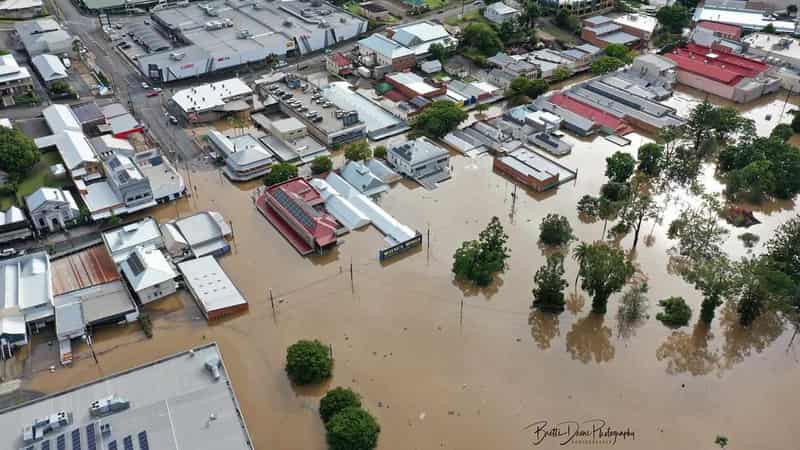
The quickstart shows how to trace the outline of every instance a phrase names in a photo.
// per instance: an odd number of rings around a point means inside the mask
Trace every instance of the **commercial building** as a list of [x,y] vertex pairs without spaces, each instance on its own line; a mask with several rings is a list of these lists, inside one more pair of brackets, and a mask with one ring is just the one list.
[[228,315],[244,312],[248,310],[248,303],[212,255],[199,258],[179,263],[178,268],[181,273],[186,284],[206,319],[210,321]]
[[326,67],[329,72],[336,75],[343,76],[350,75],[353,71],[353,64],[350,58],[343,53],[339,52],[335,52],[326,56]]
[[719,37],[738,41],[742,35],[742,28],[738,26],[729,24],[707,21],[700,21],[695,24],[695,29],[701,29],[708,30],[716,36]]
[[601,48],[605,48],[610,44],[620,44],[630,48],[638,48],[641,44],[641,38],[624,30],[622,25],[615,23],[613,19],[603,16],[595,16],[584,19],[581,31],[581,38],[591,44]]
[[622,27],[622,31],[632,35],[636,36],[646,43],[650,41],[658,26],[658,21],[655,17],[642,14],[633,13],[630,13],[614,18],[613,22]]
[[312,178],[309,183],[317,189],[325,203],[325,208],[335,219],[349,230],[358,229],[370,224],[371,220],[361,211],[357,208],[346,198],[335,189],[326,181],[320,178]]
[[321,253],[334,247],[337,243],[337,230],[339,226],[335,219],[324,210],[324,201],[319,193],[315,188],[302,178],[295,178],[285,182],[259,189],[256,200],[256,206],[259,211],[289,242],[301,255],[307,255],[313,252]]
[[12,54],[9,53],[4,55],[0,55],[0,97],[2,97],[2,106],[10,106],[14,104],[13,97],[18,95],[25,94],[33,89],[33,85],[29,71],[25,68],[20,66]]
[[[343,125],[351,124],[355,125],[362,120],[365,126],[362,131],[366,131],[366,135],[373,140],[379,140],[405,132],[410,128],[406,122],[387,111],[377,104],[359,93],[352,90],[348,82],[335,82],[322,89],[321,94],[342,111],[351,113],[341,119]],[[331,144],[343,143],[358,139],[364,135],[358,133],[358,128],[350,129],[349,127],[329,136],[326,143]],[[319,124],[324,127],[331,120],[324,120]],[[328,111],[328,115],[334,115],[334,111]],[[322,113],[324,117],[326,113]]]
[[703,91],[740,103],[745,103],[780,89],[781,85],[780,80],[767,75],[768,65],[759,61],[690,43],[686,47],[676,49],[664,55],[676,63],[678,82]]
[[364,39],[358,41],[358,53],[361,59],[361,63],[368,67],[388,67],[383,72],[401,71],[413,68],[416,64],[417,60],[414,52],[395,41],[379,33],[375,33]]
[[28,330],[38,330],[47,322],[52,321],[54,316],[53,298],[49,257],[46,252],[39,252],[0,261],[0,284],[6,288],[0,290],[0,354],[5,355],[10,354],[14,347],[27,345]]
[[[217,343],[211,343],[75,387],[6,409],[0,416],[0,447],[7,449],[100,449],[173,450],[184,449],[207,450],[252,450],[253,446],[228,372]],[[78,444],[67,447],[66,441]]]
[[340,170],[338,174],[361,193],[370,197],[378,195],[384,192],[388,191],[388,185],[375,175],[372,172],[363,162],[357,161],[348,161]]
[[536,191],[541,192],[558,186],[561,182],[561,174],[565,172],[570,173],[574,176],[574,172],[548,158],[528,149],[521,148],[514,151],[505,156],[495,158],[493,164],[495,170]]
[[19,208],[15,206],[11,206],[5,211],[0,211],[0,243],[24,239],[31,237],[32,233],[29,222],[23,211]]
[[435,144],[425,137],[421,137],[389,148],[386,157],[388,162],[400,173],[413,179],[428,189],[434,189],[437,183],[450,178],[449,151]]
[[25,197],[25,202],[33,224],[37,230],[54,232],[58,229],[66,230],[67,226],[79,217],[80,212],[77,204],[69,191],[55,188],[46,187],[42,187]]
[[14,26],[20,40],[28,54],[32,57],[41,54],[53,54],[58,55],[70,52],[72,48],[73,37],[54,20],[50,18],[43,18],[18,23]]
[[671,88],[677,81],[677,64],[670,59],[656,54],[645,54],[635,58],[629,70],[630,73],[642,79],[652,81],[655,83],[662,82]]
[[177,91],[170,100],[177,106],[178,110],[186,121],[192,123],[199,123],[217,120],[229,114],[240,113],[252,109],[252,99],[253,91],[245,82],[238,78],[232,78],[225,80],[201,85]]
[[417,97],[434,98],[442,96],[447,92],[447,88],[444,84],[436,85],[431,84],[421,77],[411,72],[400,72],[388,74],[383,79],[404,95],[409,98]]
[[43,11],[43,0],[5,0],[0,5],[0,17],[11,19],[30,19],[42,15]]
[[418,58],[429,54],[429,47],[434,44],[438,44],[442,46],[446,49],[455,49],[459,42],[447,31],[443,25],[430,21],[421,21],[419,22],[403,24],[388,28],[387,33],[388,37],[413,52]]
[[184,218],[178,219],[162,224],[161,229],[166,249],[170,255],[176,258],[199,258],[207,255],[222,256],[230,251],[230,246],[226,239],[232,235],[232,229],[220,213],[213,211],[203,211]]
[[142,132],[145,128],[140,122],[133,117],[125,107],[118,103],[113,103],[106,106],[101,109],[106,120],[106,125],[99,125],[100,132],[108,132],[117,138],[124,138],[131,134]]
[[152,247],[137,246],[119,266],[131,289],[136,295],[142,305],[149,303],[172,294],[178,289],[175,280],[177,274],[170,263],[160,249]]
[[[73,115],[82,128],[83,132],[89,136],[96,136],[99,132],[99,127],[106,124],[107,122],[106,118],[99,106],[93,101],[71,105]],[[98,156],[103,156],[101,152],[98,152]],[[102,137],[113,138],[110,136],[104,136]],[[132,153],[125,155],[128,156],[132,156]],[[128,141],[119,141],[123,143]]]
[[167,158],[163,157],[159,149],[151,149],[143,152],[136,153],[133,159],[138,168],[150,182],[154,200],[158,203],[164,203],[184,197],[187,193],[187,187],[181,175]]
[[95,152],[101,159],[106,160],[116,155],[120,155],[129,158],[133,158],[136,154],[133,145],[127,140],[116,138],[110,135],[106,134],[97,137],[91,138],[89,140],[90,145],[94,148]]
[[492,3],[486,7],[483,13],[484,17],[491,22],[500,25],[508,21],[516,20],[521,16],[521,12],[517,9],[510,6],[501,1],[501,2]]
[[69,75],[60,58],[51,54],[42,54],[36,56],[31,59],[31,63],[34,67],[41,78],[48,87],[55,81],[68,79]]
[[251,134],[229,137],[211,128],[207,134],[209,142],[225,161],[223,172],[229,179],[236,181],[246,181],[261,177],[268,173],[270,168],[276,161],[275,156],[256,139]]
[[[296,113],[293,117],[271,121],[261,114],[252,115],[255,125],[270,133],[259,138],[259,142],[279,161],[300,165],[311,162],[316,156],[331,155],[324,145],[308,134],[310,130],[317,136],[324,136],[323,127],[332,124],[330,121],[315,123],[302,114]],[[302,117],[306,121],[301,121],[296,117]]]
[[614,0],[599,0],[595,1],[585,0],[580,1],[568,0],[538,0],[538,4],[545,9],[554,10],[559,10],[563,9],[575,16],[580,17],[595,14],[608,12],[614,9]]
[[153,219],[148,217],[137,222],[131,223],[105,232],[101,235],[105,245],[115,264],[120,265],[136,248],[141,246],[146,247],[163,248],[164,244],[157,222]]
[[367,21],[352,15],[341,9],[328,3],[310,3],[298,1],[268,2],[260,1],[254,4],[252,0],[220,0],[203,3],[180,3],[173,7],[159,7],[151,16],[157,27],[171,40],[175,40],[186,45],[149,54],[143,53],[136,62],[144,75],[152,79],[168,82],[202,75],[251,63],[263,63],[275,56],[301,56],[354,38],[367,31]]
[[696,8],[692,20],[695,23],[706,21],[736,26],[745,31],[762,31],[767,25],[771,25],[778,33],[792,34],[797,32],[796,21],[776,18],[771,12],[764,9],[755,9],[751,7],[756,2],[729,0],[725,2],[718,2],[706,1],[703,5]]

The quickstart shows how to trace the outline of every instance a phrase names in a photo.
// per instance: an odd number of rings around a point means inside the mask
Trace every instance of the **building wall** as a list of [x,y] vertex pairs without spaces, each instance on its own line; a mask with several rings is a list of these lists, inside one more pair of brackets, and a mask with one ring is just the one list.
[[623,31],[629,34],[636,36],[644,41],[648,41],[652,38],[651,33],[645,31],[638,28],[631,27],[627,25],[618,23],[621,27]]
[[311,247],[316,250],[317,246],[313,237],[307,229],[303,226],[289,213],[278,202],[271,194],[266,194],[266,205],[275,212]]
[[380,66],[390,64],[395,71],[402,71],[406,70],[411,69],[416,65],[416,55],[408,55],[400,58],[396,58],[391,61],[387,61],[377,65]]
[[0,95],[13,95],[20,95],[28,92],[32,90],[33,86],[32,80],[29,76],[28,78],[6,82],[0,84]]
[[446,94],[447,90],[446,86],[442,86],[438,88],[423,95],[422,93],[415,91],[407,86],[398,82],[390,77],[387,77],[383,79],[390,84],[396,89],[407,97],[412,98],[418,96],[422,96],[428,98],[433,98],[441,96]]
[[591,0],[577,1],[566,3],[562,3],[558,0],[538,0],[539,4],[547,8],[564,9],[578,17],[600,14],[614,10],[614,0],[599,0],[595,1]]
[[496,14],[493,9],[487,8],[485,11],[484,16],[490,21],[496,24],[501,24],[507,21],[518,18],[521,15],[518,13],[508,14],[506,15]]
[[49,204],[44,209],[40,209],[31,213],[32,223],[37,230],[46,230],[53,231],[59,228],[66,228],[66,225],[75,219],[72,209],[67,202],[61,205]]
[[745,86],[738,86],[734,89],[733,98],[734,101],[740,103],[747,103],[755,100],[764,95],[777,91],[780,87],[781,81],[777,80],[770,83],[750,83]]
[[200,306],[205,315],[208,321],[212,321],[217,319],[228,315],[232,315],[242,313],[248,311],[249,305],[246,303],[244,304],[230,307],[207,312]]
[[143,305],[154,301],[172,294],[176,292],[176,284],[174,280],[168,280],[137,292],[140,301]]
[[393,151],[389,151],[387,154],[388,161],[401,173],[412,178],[421,178],[434,173],[440,172],[447,169],[449,165],[449,158],[446,154],[439,158],[416,164],[412,166],[404,159],[399,156]]
[[735,86],[727,85],[695,74],[684,70],[678,69],[678,82],[700,90],[706,92],[728,99],[733,99],[734,95]]
[[494,169],[518,182],[539,192],[541,192],[556,186],[558,184],[559,176],[555,175],[545,180],[539,180],[531,176],[519,172],[506,164],[498,158],[495,158],[493,164]]
[[597,47],[604,49],[608,44],[607,42],[599,38],[595,33],[591,31],[584,27],[581,32],[581,39]]

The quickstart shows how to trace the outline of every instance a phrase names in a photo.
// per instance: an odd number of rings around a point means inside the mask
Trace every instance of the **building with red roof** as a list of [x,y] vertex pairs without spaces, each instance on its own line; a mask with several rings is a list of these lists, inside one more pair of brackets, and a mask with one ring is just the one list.
[[290,243],[301,255],[307,255],[313,252],[321,253],[335,246],[337,242],[337,230],[341,226],[324,208],[324,201],[318,191],[303,178],[295,178],[290,180],[264,188],[259,192],[256,201],[256,207],[265,217]]
[[777,91],[780,87],[780,80],[765,74],[770,67],[762,62],[731,53],[723,48],[711,48],[689,43],[686,47],[678,48],[663,56],[676,63],[677,77],[678,82],[705,92],[741,103],[745,103],[756,99],[764,95]]
[[701,21],[696,24],[696,28],[702,28],[711,31],[716,36],[727,39],[736,40],[738,41],[741,38],[742,30],[739,26],[709,21]]
[[351,74],[353,70],[353,64],[350,58],[340,52],[336,52],[328,55],[326,58],[326,69],[331,73],[342,76]]

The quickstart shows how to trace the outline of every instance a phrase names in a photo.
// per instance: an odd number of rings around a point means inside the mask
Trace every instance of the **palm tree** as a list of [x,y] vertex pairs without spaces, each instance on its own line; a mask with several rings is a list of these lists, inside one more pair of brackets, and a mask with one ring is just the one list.
[[592,245],[582,242],[574,248],[572,256],[578,263],[578,270],[576,275],[575,286],[575,291],[577,292],[578,283],[581,273],[581,269],[582,265],[586,258]]

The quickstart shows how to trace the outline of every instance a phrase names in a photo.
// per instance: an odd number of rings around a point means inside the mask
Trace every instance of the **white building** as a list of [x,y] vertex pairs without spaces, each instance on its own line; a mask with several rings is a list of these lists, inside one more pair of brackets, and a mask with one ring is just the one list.
[[424,137],[421,137],[390,148],[387,152],[387,160],[398,172],[415,180],[427,188],[433,188],[437,182],[450,178],[449,153],[446,149],[440,147]]
[[247,181],[261,177],[267,174],[271,166],[276,162],[273,154],[269,151],[257,140],[249,135],[229,137],[211,128],[207,135],[209,141],[220,154],[225,163],[223,171],[228,178],[235,181]]
[[338,221],[350,230],[358,229],[370,224],[371,220],[351,203],[348,199],[343,196],[326,181],[319,178],[313,178],[308,182],[317,189],[325,203],[325,209]]
[[120,265],[138,246],[161,248],[164,244],[157,222],[151,218],[145,218],[138,222],[131,223],[111,230],[103,233],[102,238],[109,253],[116,264]]
[[120,265],[122,271],[131,287],[143,305],[172,294],[178,289],[175,280],[177,274],[170,263],[159,249],[152,247],[137,246]]
[[456,48],[458,41],[445,29],[443,25],[428,21],[424,21],[414,23],[399,25],[389,30],[392,32],[391,39],[412,51],[418,57],[428,54],[430,45],[435,43],[441,45],[447,49],[452,49]]
[[227,114],[248,110],[252,107],[252,99],[253,91],[245,82],[237,77],[217,82],[200,85],[175,92],[171,100],[177,106],[186,120],[193,123],[217,120]]
[[485,8],[484,13],[483,12],[485,18],[494,23],[499,25],[505,22],[518,19],[522,13],[515,8],[509,6],[502,2],[497,2],[491,4]]
[[248,307],[248,303],[212,255],[186,261],[178,264],[178,268],[183,275],[187,286],[193,295],[201,311],[207,320],[213,320],[225,315],[246,311]]
[[281,139],[287,141],[291,141],[299,139],[307,135],[307,128],[301,121],[293,117],[288,118],[271,122],[269,126],[269,130],[272,134],[277,136]]
[[11,346],[22,346],[27,344],[27,335],[28,323],[35,328],[42,326],[45,321],[52,320],[54,314],[50,267],[49,257],[45,251],[0,261],[0,283],[4,288],[0,290],[0,351],[7,356],[10,352]]
[[20,239],[26,239],[32,235],[29,222],[21,209],[15,206],[11,206],[7,211],[0,211],[0,242],[7,242]]
[[12,54],[0,55],[0,94],[4,96],[12,96],[26,93],[33,88],[31,76],[27,68],[20,66]]
[[31,59],[31,62],[43,80],[48,86],[53,82],[57,80],[63,80],[68,78],[67,70],[64,66],[60,58],[51,54],[42,54],[36,56]]
[[34,226],[38,230],[47,230],[51,232],[56,230],[57,228],[66,229],[67,225],[79,217],[80,212],[77,204],[69,191],[47,187],[41,187],[25,198],[25,201]]
[[370,197],[380,194],[388,190],[388,185],[372,173],[370,169],[362,162],[354,161],[349,161],[340,171],[340,176],[344,179],[361,193]]

